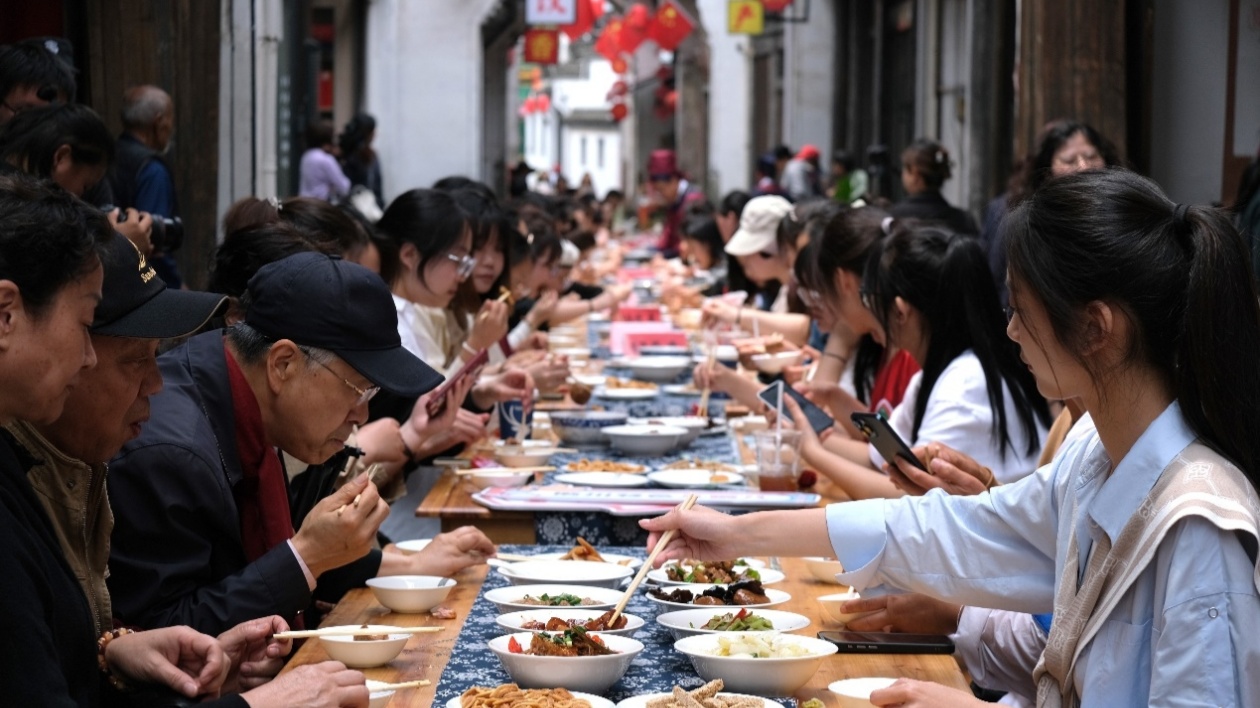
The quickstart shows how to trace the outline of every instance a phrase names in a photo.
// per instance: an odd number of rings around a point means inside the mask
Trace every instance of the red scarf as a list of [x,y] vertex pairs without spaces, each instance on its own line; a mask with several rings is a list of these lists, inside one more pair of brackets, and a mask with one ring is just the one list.
[[246,560],[252,562],[274,547],[294,536],[284,470],[277,451],[266,443],[260,407],[242,371],[225,344],[225,353],[234,415],[236,443],[244,478],[233,489],[240,518],[241,537]]

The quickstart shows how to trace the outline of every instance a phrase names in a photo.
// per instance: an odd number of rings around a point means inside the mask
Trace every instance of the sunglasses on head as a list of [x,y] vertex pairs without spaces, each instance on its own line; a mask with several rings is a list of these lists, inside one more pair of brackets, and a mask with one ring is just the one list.
[[649,177],[650,182],[655,183],[659,183],[668,182],[673,179],[673,175],[667,174],[654,174]]

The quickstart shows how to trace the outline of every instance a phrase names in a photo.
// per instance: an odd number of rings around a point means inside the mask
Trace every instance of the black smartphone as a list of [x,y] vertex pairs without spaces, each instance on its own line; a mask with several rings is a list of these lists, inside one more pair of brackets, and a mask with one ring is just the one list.
[[818,434],[832,427],[835,423],[834,419],[796,390],[785,385],[783,381],[779,380],[763,389],[758,393],[758,397],[768,404],[771,410],[779,410],[782,393],[785,389],[789,396],[795,400],[805,414],[813,430]]
[[955,649],[953,642],[947,635],[936,635],[870,632],[830,631],[819,631],[818,637],[837,645],[840,653],[928,654],[953,654]]
[[886,461],[891,462],[895,458],[899,456],[925,472],[930,472],[924,464],[914,454],[909,446],[903,441],[881,413],[872,413],[856,412],[851,414],[851,420],[859,431],[866,435],[869,441]]

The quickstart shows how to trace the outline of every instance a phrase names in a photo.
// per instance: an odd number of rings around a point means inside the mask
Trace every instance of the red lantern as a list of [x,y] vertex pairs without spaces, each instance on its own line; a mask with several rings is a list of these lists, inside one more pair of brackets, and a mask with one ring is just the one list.
[[536,111],[537,101],[532,95],[523,101],[522,110],[525,114],[531,114]]
[[536,100],[535,106],[538,112],[543,113],[547,113],[551,107],[551,100],[548,94],[541,94]]
[[647,7],[641,3],[631,6],[626,15],[620,38],[621,49],[632,54],[648,37],[648,31],[651,20],[651,14]]
[[624,96],[628,90],[628,86],[624,81],[618,80],[613,83],[611,91],[614,96]]
[[595,17],[592,12],[592,4],[583,0],[579,0],[576,4],[576,18],[574,23],[569,25],[563,25],[560,29],[571,39],[576,40],[591,30],[594,25]]
[[622,74],[626,73],[628,69],[628,65],[625,59],[619,56],[611,60],[611,67],[614,72],[618,74]]
[[676,90],[669,90],[662,98],[661,103],[664,110],[670,113],[675,112],[677,106],[678,94]]
[[597,20],[604,15],[604,0],[589,0],[589,5],[592,18]]
[[614,121],[619,122],[625,119],[628,114],[628,107],[623,103],[615,103],[611,109],[611,115]]

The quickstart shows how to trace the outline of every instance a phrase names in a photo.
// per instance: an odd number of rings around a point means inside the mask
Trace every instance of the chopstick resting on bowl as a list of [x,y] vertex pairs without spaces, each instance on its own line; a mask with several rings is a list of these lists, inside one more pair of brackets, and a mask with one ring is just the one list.
[[307,630],[294,630],[272,634],[273,638],[286,639],[309,638],[328,636],[358,636],[388,634],[412,634],[431,633],[444,631],[445,626],[405,627],[390,627],[385,631],[378,627],[371,628],[355,627],[338,627]]
[[[614,609],[606,625],[610,627],[615,626],[616,621],[621,615],[636,590],[652,567],[655,560],[662,550],[666,547],[676,534],[676,529],[669,529],[661,537]],[[697,502],[698,496],[693,493],[680,506],[681,511],[690,510]]]

